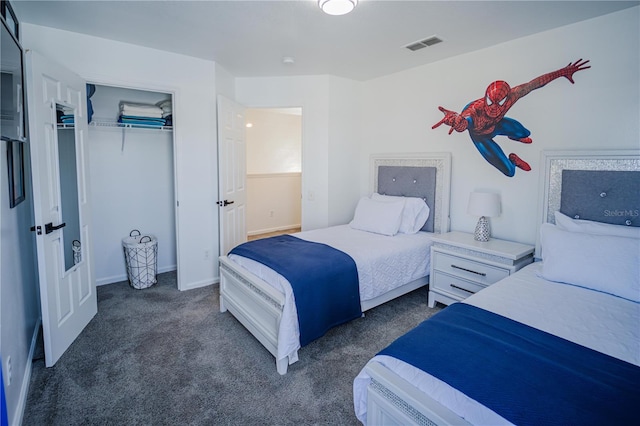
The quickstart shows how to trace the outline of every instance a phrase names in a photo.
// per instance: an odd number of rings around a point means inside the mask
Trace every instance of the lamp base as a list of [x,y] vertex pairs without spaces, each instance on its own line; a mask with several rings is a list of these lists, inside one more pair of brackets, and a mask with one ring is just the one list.
[[490,228],[488,219],[484,216],[481,216],[479,219],[475,229],[474,236],[474,240],[481,242],[486,242],[490,240]]

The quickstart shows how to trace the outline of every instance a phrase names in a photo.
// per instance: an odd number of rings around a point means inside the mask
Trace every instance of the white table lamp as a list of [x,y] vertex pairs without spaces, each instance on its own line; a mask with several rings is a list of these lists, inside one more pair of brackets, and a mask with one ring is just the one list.
[[490,237],[490,226],[487,217],[499,216],[501,212],[500,194],[481,192],[471,192],[469,199],[467,213],[475,216],[479,216],[479,219],[475,229],[474,238],[476,241],[485,242],[489,241]]

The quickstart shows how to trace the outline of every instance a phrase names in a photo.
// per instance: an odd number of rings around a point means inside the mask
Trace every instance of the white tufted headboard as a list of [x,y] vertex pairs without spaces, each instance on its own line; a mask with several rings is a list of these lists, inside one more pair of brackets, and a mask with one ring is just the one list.
[[[640,154],[640,150],[599,150],[595,151],[542,151],[542,163],[545,169],[541,177],[541,205],[539,223],[555,223],[554,213],[559,210],[570,217],[629,226],[640,226]],[[536,253],[540,253],[539,234],[536,246]]]

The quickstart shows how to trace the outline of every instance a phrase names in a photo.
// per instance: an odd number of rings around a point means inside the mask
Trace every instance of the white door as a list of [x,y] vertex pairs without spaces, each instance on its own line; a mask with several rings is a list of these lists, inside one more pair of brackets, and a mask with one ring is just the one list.
[[218,135],[218,144],[219,182],[218,203],[220,210],[219,219],[220,255],[226,255],[235,246],[246,241],[246,152],[244,107],[222,96],[218,96],[217,109]]
[[[82,79],[65,68],[32,51],[28,51],[26,55],[28,82],[28,102],[35,225],[43,332],[45,351],[45,362],[47,367],[53,366],[97,312],[97,301],[92,250],[90,209],[88,191],[88,167],[89,163],[87,141],[86,84]],[[57,125],[62,120],[67,124]]]

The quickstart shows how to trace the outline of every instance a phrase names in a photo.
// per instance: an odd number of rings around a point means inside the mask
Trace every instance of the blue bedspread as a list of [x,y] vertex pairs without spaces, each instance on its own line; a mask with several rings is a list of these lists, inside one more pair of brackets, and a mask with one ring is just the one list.
[[354,260],[343,252],[324,244],[311,242],[289,235],[279,236],[251,241],[235,247],[230,253],[249,258],[265,265],[277,272],[287,279],[292,287],[295,299],[300,331],[300,344],[303,346],[320,337],[333,327],[362,316],[360,301],[357,269]]
[[624,425],[637,424],[636,410],[640,403],[640,367],[595,351],[498,315],[464,303],[455,303],[398,339],[379,354],[395,357],[415,366],[447,383],[517,425]]

